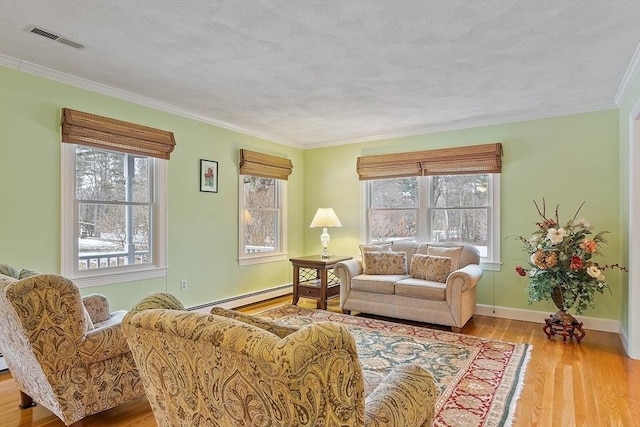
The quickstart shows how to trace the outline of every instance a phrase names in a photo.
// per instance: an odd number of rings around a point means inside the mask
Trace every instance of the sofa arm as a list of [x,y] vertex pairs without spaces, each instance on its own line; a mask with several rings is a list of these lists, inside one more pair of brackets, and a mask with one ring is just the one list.
[[334,274],[339,278],[340,284],[340,306],[343,306],[351,290],[351,278],[363,273],[363,268],[362,261],[358,259],[352,259],[350,260],[338,262],[333,269]]
[[83,362],[89,364],[105,360],[130,352],[130,350],[122,330],[121,323],[119,322],[105,327],[97,327],[87,333],[83,342],[78,345],[78,351]]
[[410,427],[431,426],[434,417],[437,392],[435,381],[430,373],[416,364],[398,366],[390,373],[366,399],[365,408],[365,426],[370,427],[395,426],[405,426]]
[[279,338],[283,338],[298,330],[298,328],[279,324],[275,322],[270,321],[235,311],[225,309],[221,307],[213,307],[210,312],[210,314],[229,318],[255,326],[277,335]]
[[483,274],[482,268],[476,264],[470,264],[460,269],[456,270],[449,275],[447,279],[447,299],[449,299],[449,292],[457,294],[467,291],[475,286],[481,278]]

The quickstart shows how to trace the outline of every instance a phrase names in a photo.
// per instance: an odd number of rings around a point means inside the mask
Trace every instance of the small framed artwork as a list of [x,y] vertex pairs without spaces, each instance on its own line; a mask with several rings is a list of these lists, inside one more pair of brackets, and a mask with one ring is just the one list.
[[209,160],[201,159],[200,162],[200,192],[211,192],[218,193],[218,162]]

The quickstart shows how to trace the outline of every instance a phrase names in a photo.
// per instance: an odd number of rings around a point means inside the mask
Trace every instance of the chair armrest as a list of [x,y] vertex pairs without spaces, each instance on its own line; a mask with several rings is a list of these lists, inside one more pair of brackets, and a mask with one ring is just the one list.
[[483,270],[478,264],[470,264],[460,269],[456,270],[449,275],[447,279],[447,300],[451,299],[449,293],[458,294],[467,291],[476,285],[483,275]]
[[274,350],[274,361],[289,378],[289,392],[294,408],[300,408],[313,416],[305,425],[353,425],[362,426],[364,418],[364,391],[363,376],[354,339],[344,325],[330,322],[321,322],[307,325],[276,343]]
[[255,326],[277,335],[279,338],[283,338],[298,330],[298,328],[283,325],[242,313],[225,309],[221,307],[213,307],[210,312],[210,314],[216,315],[229,318]]
[[185,308],[181,302],[174,296],[168,293],[154,293],[145,297],[130,310],[133,312],[137,312],[150,309],[162,309],[181,310],[185,310]]
[[83,305],[89,316],[94,325],[105,321],[109,319],[110,314],[110,310],[109,305],[107,298],[103,295],[99,294],[93,294],[82,297],[82,301]]
[[431,374],[421,367],[415,364],[398,366],[386,377],[366,399],[365,408],[365,427],[397,426],[416,427],[431,426],[435,413],[435,405],[437,397],[437,390],[435,382]]
[[122,331],[121,321],[105,326],[99,326],[87,333],[83,342],[78,345],[78,351],[83,362],[89,364],[105,360],[130,352],[126,339]]

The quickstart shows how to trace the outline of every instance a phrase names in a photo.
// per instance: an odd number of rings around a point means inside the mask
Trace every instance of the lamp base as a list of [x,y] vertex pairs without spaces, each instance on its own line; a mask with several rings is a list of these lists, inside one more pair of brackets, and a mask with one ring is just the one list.
[[329,254],[328,249],[327,247],[324,247],[321,254],[321,258],[324,259],[329,258]]

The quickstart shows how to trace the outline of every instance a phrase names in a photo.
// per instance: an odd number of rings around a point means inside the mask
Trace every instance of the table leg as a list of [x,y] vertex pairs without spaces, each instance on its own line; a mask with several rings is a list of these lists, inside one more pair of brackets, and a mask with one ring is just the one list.
[[299,297],[298,293],[299,277],[299,267],[294,265],[293,268],[293,299],[292,304],[295,305],[298,303]]
[[327,309],[327,297],[328,277],[328,273],[327,269],[321,269],[320,272],[321,290],[320,309],[325,310]]

